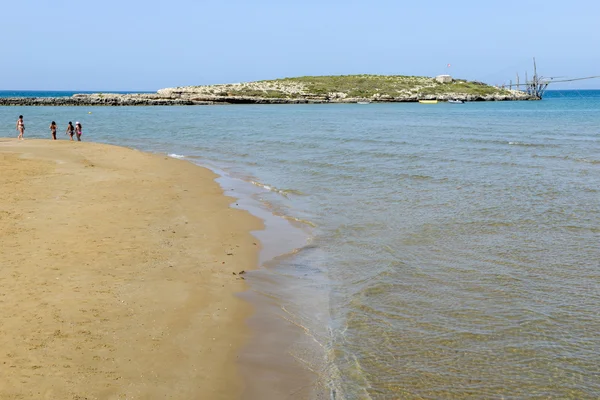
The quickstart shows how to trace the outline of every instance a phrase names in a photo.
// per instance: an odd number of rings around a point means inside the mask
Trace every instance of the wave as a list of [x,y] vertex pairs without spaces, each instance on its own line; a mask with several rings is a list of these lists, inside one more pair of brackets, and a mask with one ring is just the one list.
[[316,224],[310,221],[295,217],[288,216],[284,216],[284,218],[292,222],[295,222],[303,224],[310,226],[314,228],[317,226]]
[[534,158],[541,158],[552,159],[565,160],[577,162],[590,164],[595,165],[600,164],[600,160],[596,159],[592,159],[583,157],[574,157],[566,155],[533,155]]
[[540,143],[531,143],[515,141],[509,141],[508,144],[511,145],[516,146],[535,147],[560,147],[557,145],[546,144]]
[[600,160],[597,160],[585,158],[573,158],[574,161],[579,162],[587,163],[595,165],[598,164],[600,164]]
[[[427,175],[413,174],[409,174],[403,173],[398,175],[399,178],[409,179],[416,180],[431,180],[435,179],[434,177]],[[447,181],[447,178],[442,178],[441,181]]]
[[168,154],[168,156],[174,158],[178,159],[182,159],[186,157],[186,156],[173,153],[169,153],[171,154]]
[[249,182],[256,186],[257,186],[269,191],[273,192],[278,193],[287,198],[288,198],[290,194],[295,195],[301,196],[305,195],[300,190],[292,189],[280,189],[270,185],[264,184],[260,182],[254,181],[253,180]]
[[562,147],[558,144],[540,143],[528,142],[513,140],[515,141],[509,141],[497,139],[491,139],[469,138],[462,138],[458,141],[465,142],[476,143],[480,144],[499,145],[505,145],[530,147],[553,148]]

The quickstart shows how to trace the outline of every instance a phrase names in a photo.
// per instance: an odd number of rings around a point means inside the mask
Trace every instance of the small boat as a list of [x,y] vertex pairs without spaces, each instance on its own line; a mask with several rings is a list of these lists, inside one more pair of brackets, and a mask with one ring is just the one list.
[[368,101],[358,101],[357,104],[369,104],[372,102]]
[[463,104],[464,102],[463,100],[451,99],[450,98],[447,102],[451,104]]
[[424,104],[437,104],[438,102],[437,98],[436,100],[419,100],[419,103]]

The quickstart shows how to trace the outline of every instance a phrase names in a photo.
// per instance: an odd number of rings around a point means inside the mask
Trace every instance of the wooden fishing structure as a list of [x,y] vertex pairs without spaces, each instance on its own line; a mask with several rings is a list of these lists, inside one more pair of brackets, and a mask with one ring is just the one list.
[[537,75],[537,69],[535,57],[533,59],[533,76],[531,80],[527,80],[527,73],[525,73],[525,83],[519,83],[519,76],[517,72],[517,83],[513,84],[511,79],[509,87],[515,86],[518,91],[520,86],[524,86],[523,91],[537,99],[542,99],[544,94],[550,83],[568,82],[591,79],[600,78],[600,75],[587,77],[567,79],[555,80],[561,77],[545,77]]

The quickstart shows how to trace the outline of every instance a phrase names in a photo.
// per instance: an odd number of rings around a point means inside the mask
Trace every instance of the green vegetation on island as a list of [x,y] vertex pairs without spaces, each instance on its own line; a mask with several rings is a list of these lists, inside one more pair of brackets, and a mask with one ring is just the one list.
[[477,82],[470,82],[463,80],[454,80],[449,83],[441,83],[430,77],[404,76],[360,75],[346,75],[344,76],[311,76],[282,79],[262,82],[279,82],[302,83],[306,86],[307,92],[317,95],[326,95],[330,93],[345,93],[349,97],[357,97],[369,98],[377,95],[395,97],[399,95],[416,94],[433,94],[454,93],[480,95],[499,93],[508,94],[510,92]]

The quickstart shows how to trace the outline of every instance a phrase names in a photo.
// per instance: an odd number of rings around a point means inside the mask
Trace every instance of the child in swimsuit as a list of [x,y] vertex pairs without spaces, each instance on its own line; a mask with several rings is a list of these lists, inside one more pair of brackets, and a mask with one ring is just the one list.
[[81,141],[82,130],[82,126],[80,122],[76,122],[75,129],[75,131],[77,138],[78,141]]
[[49,127],[54,141],[55,139],[56,141],[56,134],[57,126],[55,122],[56,121],[52,121],[50,127]]
[[16,128],[19,133],[18,138],[20,140],[24,140],[24,132],[25,128],[24,124],[23,117],[24,116],[20,115],[17,121]]
[[70,140],[73,141],[73,137],[75,129],[71,121],[69,121],[68,126],[66,131],[67,132],[65,133],[70,135]]

